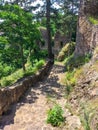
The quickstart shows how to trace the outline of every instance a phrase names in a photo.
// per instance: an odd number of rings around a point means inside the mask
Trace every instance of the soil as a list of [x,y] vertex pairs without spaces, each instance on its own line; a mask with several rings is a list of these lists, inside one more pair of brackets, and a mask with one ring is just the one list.
[[[78,117],[71,115],[71,114],[65,107],[66,102],[65,95],[65,90],[64,92],[65,86],[60,84],[61,79],[64,75],[64,66],[60,64],[54,64],[49,74],[44,80],[39,82],[31,87],[23,96],[20,100],[19,102],[12,104],[7,112],[3,114],[3,115],[0,119],[0,130],[67,130],[67,128],[65,124],[66,122],[60,127],[53,127],[49,124],[46,123],[47,116],[47,112],[50,108],[54,106],[55,102],[56,103],[60,104],[64,111],[64,115],[66,116],[66,120],[70,123],[71,121],[71,127],[69,123],[69,125],[71,130],[73,130],[72,127],[73,123],[74,124],[76,125],[73,125],[77,127],[78,124],[80,127],[80,121],[78,118]],[[70,120],[72,119],[73,121]],[[74,118],[71,118],[72,117]]]

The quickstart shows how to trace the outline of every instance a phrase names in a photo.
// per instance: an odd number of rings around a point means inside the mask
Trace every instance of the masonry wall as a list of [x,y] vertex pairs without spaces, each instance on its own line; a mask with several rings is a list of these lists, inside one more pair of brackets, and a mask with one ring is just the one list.
[[[81,4],[80,8],[79,17],[77,28],[77,34],[76,43],[75,54],[76,56],[81,55],[83,55],[89,53],[93,53],[94,49],[98,44],[98,25],[93,25],[93,24],[89,22],[88,17],[89,16],[93,16],[94,14],[98,16],[98,11],[97,13],[98,9],[97,7],[98,5],[98,0],[89,0],[89,3],[88,0],[81,0]],[[96,6],[94,5],[97,4]]]
[[35,84],[39,81],[43,79],[45,75],[46,76],[47,75],[49,71],[51,66],[52,66],[53,62],[49,61],[46,65],[46,67],[45,65],[41,71],[40,70],[38,74],[34,75],[24,78],[20,81],[13,85],[12,86],[1,89],[0,90],[0,114],[1,116],[3,112],[7,111],[10,106],[10,104],[11,104],[18,101],[19,99],[28,88]]

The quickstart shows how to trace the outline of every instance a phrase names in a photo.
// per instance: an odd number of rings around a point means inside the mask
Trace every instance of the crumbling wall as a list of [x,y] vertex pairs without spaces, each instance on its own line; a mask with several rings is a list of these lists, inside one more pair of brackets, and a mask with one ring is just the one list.
[[11,104],[18,101],[19,99],[27,89],[42,79],[47,75],[49,71],[51,66],[52,66],[53,62],[49,61],[38,74],[26,77],[27,78],[24,78],[20,81],[13,85],[12,86],[1,89],[0,90],[0,114],[1,116],[3,112],[7,111],[10,106],[10,104]]
[[98,44],[98,25],[94,25],[91,23],[90,22],[88,19],[89,16],[92,16],[97,17],[98,15],[98,0],[81,0],[80,5],[79,18],[77,28],[77,34],[76,43],[75,54],[76,56],[81,55],[83,55],[89,53],[93,53],[94,49]]

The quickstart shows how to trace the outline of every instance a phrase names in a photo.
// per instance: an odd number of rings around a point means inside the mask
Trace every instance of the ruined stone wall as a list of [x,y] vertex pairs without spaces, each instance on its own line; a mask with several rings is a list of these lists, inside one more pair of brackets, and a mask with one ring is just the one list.
[[8,87],[1,89],[0,90],[0,114],[1,116],[3,112],[7,111],[8,107],[9,109],[10,104],[11,104],[18,101],[19,99],[27,89],[39,81],[44,78],[44,76],[48,74],[49,71],[51,66],[52,66],[53,62],[49,61],[46,65],[40,72],[39,70],[39,73],[35,75],[27,77],[23,79],[19,82],[16,83],[16,84],[9,87]]
[[84,7],[83,6],[84,10],[84,14],[89,15],[96,16],[94,15],[98,16],[98,0],[84,0],[84,2],[82,2],[82,3]]
[[98,25],[93,25],[93,24],[89,22],[88,17],[88,16],[92,16],[94,15],[98,16],[98,0],[81,0],[79,16],[78,24],[77,29],[77,36],[76,43],[75,54],[76,56],[81,55],[83,55],[89,53],[93,53],[94,48],[98,45]]

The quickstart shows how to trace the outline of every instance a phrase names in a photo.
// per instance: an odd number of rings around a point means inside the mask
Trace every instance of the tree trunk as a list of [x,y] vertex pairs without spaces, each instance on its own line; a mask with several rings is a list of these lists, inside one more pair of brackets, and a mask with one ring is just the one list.
[[23,71],[26,71],[24,59],[23,50],[23,46],[21,44],[20,48],[20,52],[21,56],[22,64]]
[[46,22],[47,26],[47,30],[48,40],[47,38],[48,44],[48,58],[51,59],[53,58],[52,50],[51,39],[51,34],[50,21],[50,8],[51,4],[50,0],[46,0],[46,15],[47,21]]

